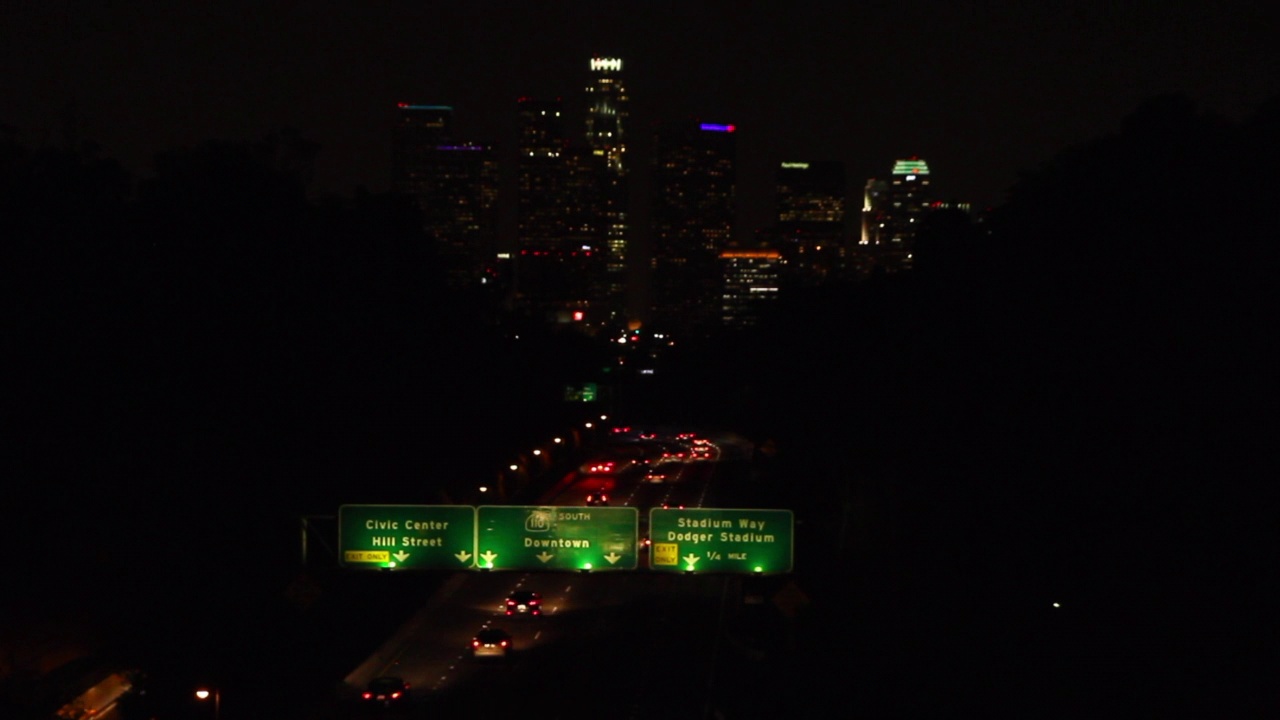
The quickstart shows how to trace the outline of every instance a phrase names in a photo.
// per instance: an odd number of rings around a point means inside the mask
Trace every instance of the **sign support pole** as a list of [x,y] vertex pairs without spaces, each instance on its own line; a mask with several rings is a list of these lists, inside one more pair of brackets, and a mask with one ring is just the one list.
[[307,516],[305,515],[300,517],[301,543],[301,566],[305,569],[308,565],[308,536],[310,529],[310,520],[315,519],[320,519],[327,520],[332,519],[336,516]]

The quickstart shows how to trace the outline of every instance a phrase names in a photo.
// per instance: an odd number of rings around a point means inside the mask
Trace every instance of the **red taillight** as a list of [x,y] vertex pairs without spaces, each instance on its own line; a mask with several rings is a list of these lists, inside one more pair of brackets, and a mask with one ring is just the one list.
[[367,691],[362,694],[363,699],[368,699],[372,698],[372,693]]
[[505,648],[506,647],[508,646],[508,641],[504,640],[501,642],[501,646]]
[[479,647],[481,643],[477,640],[473,640],[472,646],[477,648]]

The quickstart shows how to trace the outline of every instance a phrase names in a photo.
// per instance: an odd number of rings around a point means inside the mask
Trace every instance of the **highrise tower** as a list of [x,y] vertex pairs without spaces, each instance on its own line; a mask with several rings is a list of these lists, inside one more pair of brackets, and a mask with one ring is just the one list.
[[628,112],[629,99],[622,76],[623,62],[620,58],[596,58],[590,60],[591,81],[586,88],[586,140],[590,152],[603,161],[604,166],[600,180],[603,224],[607,253],[604,284],[610,314],[617,325],[624,321],[628,274],[627,242],[629,205],[627,145]]
[[743,329],[757,324],[765,314],[771,310],[778,297],[780,276],[783,263],[782,255],[777,250],[763,249],[733,249],[723,251],[719,256],[723,286],[721,308],[723,326],[730,329]]
[[847,187],[844,163],[837,161],[789,161],[780,163],[775,174],[777,225],[780,246],[786,260],[791,282],[804,286],[817,285],[841,277],[846,263],[847,236],[846,225]]
[[656,131],[652,173],[652,316],[656,328],[679,334],[703,334],[720,326],[722,279],[717,258],[732,242],[735,210],[736,171],[736,128],[732,125],[678,121],[661,124]]
[[593,79],[586,89],[587,101],[586,106],[587,144],[605,157],[609,169],[620,176],[627,173],[626,150],[629,100],[622,77],[622,60],[615,58],[594,58],[589,61]]
[[424,232],[435,241],[435,248],[446,284],[453,287],[469,287],[481,283],[496,254],[498,166],[495,154],[489,145],[454,140],[452,128],[452,107],[398,103],[398,116],[393,137],[392,186],[395,191],[412,197],[422,214]]
[[564,134],[564,114],[562,100],[522,98],[518,101],[519,131],[517,178],[517,239],[516,286],[520,307],[534,316],[553,322],[582,322],[585,329],[592,329],[608,320],[608,307],[603,296],[606,257],[601,195],[604,161],[578,144],[571,146]]
[[932,198],[929,188],[930,182],[930,170],[926,162],[916,157],[895,161],[887,190],[885,228],[880,254],[879,263],[888,272],[911,268],[915,237],[918,224],[929,209]]

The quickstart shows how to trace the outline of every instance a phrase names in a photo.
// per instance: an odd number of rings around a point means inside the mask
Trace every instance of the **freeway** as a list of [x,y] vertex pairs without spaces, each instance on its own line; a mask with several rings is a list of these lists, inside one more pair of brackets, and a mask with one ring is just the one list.
[[[735,702],[732,678],[741,677],[739,664],[756,662],[768,641],[751,632],[738,632],[757,607],[742,605],[742,580],[732,575],[648,573],[643,568],[630,572],[455,572],[420,610],[345,677],[338,693],[349,714],[359,714],[358,693],[371,678],[388,675],[403,677],[412,684],[413,704],[406,714],[424,717],[458,717],[513,712],[541,718],[704,718]],[[719,461],[667,462],[662,482],[646,482],[647,468],[642,462],[606,476],[590,468],[538,498],[543,505],[584,505],[587,494],[603,490],[610,494],[610,505],[635,507],[645,519],[650,507],[701,507],[733,497],[733,483],[744,476],[745,448],[726,443]],[[512,635],[514,651],[505,663],[473,658],[469,642],[480,629],[498,626]],[[544,616],[507,618],[502,609],[506,595],[519,588],[542,592]]]

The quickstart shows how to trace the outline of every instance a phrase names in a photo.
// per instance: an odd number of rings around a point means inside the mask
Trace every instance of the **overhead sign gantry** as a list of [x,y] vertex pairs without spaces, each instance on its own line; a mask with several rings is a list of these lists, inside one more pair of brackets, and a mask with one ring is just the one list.
[[[349,505],[339,507],[339,564],[344,568],[368,570],[561,570],[584,571],[636,570],[639,557],[639,512],[635,507],[563,506]],[[794,522],[792,511],[763,509],[653,508],[648,513],[649,570],[688,573],[783,574],[793,572]]]

